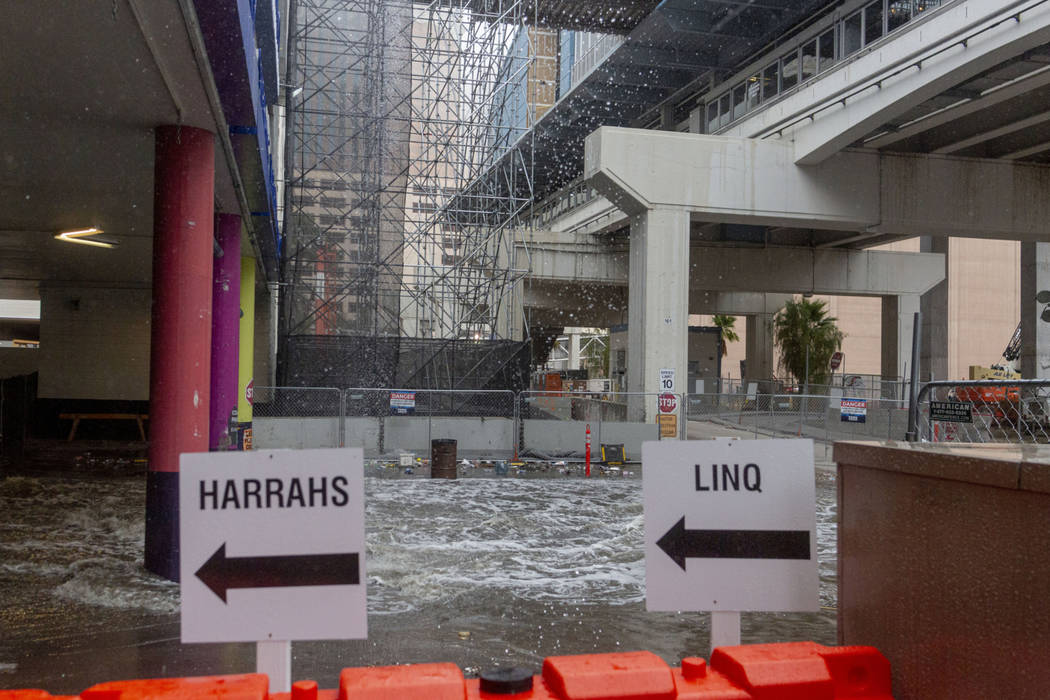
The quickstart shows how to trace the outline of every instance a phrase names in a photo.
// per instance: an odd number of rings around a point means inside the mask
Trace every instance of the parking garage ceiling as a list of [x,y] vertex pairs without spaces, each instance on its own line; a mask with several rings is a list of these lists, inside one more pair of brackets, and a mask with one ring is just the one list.
[[[39,283],[146,285],[151,280],[153,188],[153,128],[167,123],[216,130],[216,121],[210,109],[191,46],[187,28],[177,1],[64,2],[56,11],[42,11],[39,4],[8,0],[0,3],[3,22],[0,56],[5,76],[0,85],[0,249],[0,298],[36,298]],[[66,243],[53,238],[57,232],[91,226],[100,228],[119,245],[109,249]],[[216,157],[216,197],[234,203],[232,182],[223,158]]]

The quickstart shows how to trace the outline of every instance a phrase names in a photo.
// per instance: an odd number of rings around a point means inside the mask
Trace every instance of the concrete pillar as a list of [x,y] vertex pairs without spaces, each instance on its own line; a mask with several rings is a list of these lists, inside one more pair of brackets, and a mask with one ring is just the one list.
[[920,305],[922,313],[922,334],[920,376],[922,380],[948,378],[949,337],[948,326],[949,315],[948,308],[948,256],[951,238],[943,236],[925,236],[920,238],[920,252],[925,253],[939,253],[944,255],[944,279],[929,291],[922,295]]
[[278,284],[271,283],[264,286],[260,284],[257,288],[256,300],[255,346],[254,355],[255,364],[253,376],[258,379],[260,386],[276,386],[276,352],[278,308],[277,304]]
[[1039,291],[1050,290],[1050,243],[1031,243],[1021,243],[1021,326],[1022,344],[1019,369],[1024,379],[1039,379],[1050,378],[1050,323],[1041,320],[1041,314],[1047,305],[1035,301]]
[[212,133],[192,127],[161,126],[156,129],[154,198],[153,303],[151,331],[149,472],[147,478],[144,563],[148,570],[172,580],[179,580],[178,480],[179,454],[208,451],[212,293],[214,170],[214,139]]
[[247,450],[252,447],[252,423],[253,417],[252,406],[254,383],[255,286],[256,260],[250,257],[241,257],[240,313],[239,336],[238,412],[240,449]]
[[745,374],[742,378],[745,388],[749,382],[759,382],[759,391],[771,391],[768,383],[774,375],[775,359],[772,326],[773,314],[760,313],[747,315],[745,327],[746,331],[745,344]]
[[580,368],[580,334],[577,332],[569,332],[569,350],[568,365],[567,369],[572,370],[576,370]]
[[241,221],[239,216],[231,214],[216,214],[215,219],[215,238],[219,247],[213,261],[211,358],[211,381],[209,449],[213,451],[236,449],[236,421],[239,348],[240,282],[240,255]]
[[[920,301],[918,294],[882,296],[881,353],[881,375],[884,381],[906,381],[911,371],[911,356],[914,325],[914,314],[919,311]],[[898,385],[886,384],[881,395],[885,398],[902,399],[903,395]]]
[[683,210],[653,209],[631,216],[630,232],[627,371],[628,391],[650,393],[643,402],[630,402],[630,420],[655,420],[657,394],[661,392],[660,369],[674,369],[677,392],[684,391],[687,378],[689,235],[689,213]]

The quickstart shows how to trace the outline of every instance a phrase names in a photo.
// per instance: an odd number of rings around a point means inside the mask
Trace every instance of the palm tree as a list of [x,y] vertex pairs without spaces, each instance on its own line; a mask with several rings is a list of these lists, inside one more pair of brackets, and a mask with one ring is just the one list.
[[780,363],[799,381],[807,384],[826,384],[828,377],[831,355],[841,347],[844,335],[836,324],[837,319],[827,315],[826,302],[819,300],[804,299],[788,301],[773,318],[774,339],[780,350]]
[[717,314],[712,317],[712,323],[720,329],[721,337],[722,355],[725,356],[729,353],[727,346],[729,342],[736,342],[740,340],[739,336],[735,331],[735,317],[726,315]]

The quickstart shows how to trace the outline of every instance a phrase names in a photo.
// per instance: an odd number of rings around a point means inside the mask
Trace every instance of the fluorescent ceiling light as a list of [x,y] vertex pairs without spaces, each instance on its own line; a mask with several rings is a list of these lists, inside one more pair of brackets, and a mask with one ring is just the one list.
[[117,245],[116,242],[100,239],[88,238],[103,233],[101,229],[94,227],[89,228],[62,232],[56,235],[55,238],[67,242],[106,248],[113,248]]

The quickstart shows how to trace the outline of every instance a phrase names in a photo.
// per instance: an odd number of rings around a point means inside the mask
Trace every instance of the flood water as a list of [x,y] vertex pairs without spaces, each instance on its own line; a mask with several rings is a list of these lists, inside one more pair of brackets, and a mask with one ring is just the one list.
[[[641,476],[591,477],[529,474],[495,479],[490,471],[452,481],[403,476],[392,470],[370,469],[366,478],[366,507],[369,640],[293,643],[293,679],[317,679],[322,687],[336,687],[341,667],[451,660],[470,674],[490,666],[512,664],[539,669],[545,656],[648,648],[675,666],[683,656],[709,656],[709,622],[704,613],[648,613],[645,609]],[[55,693],[76,693],[96,682],[125,678],[254,672],[254,644],[183,645],[179,641],[179,586],[149,574],[142,567],[145,477],[15,476],[0,481],[0,688],[40,687]],[[744,613],[742,624],[743,643],[809,640],[835,643],[835,474],[818,470],[816,488],[822,612],[811,614]]]

